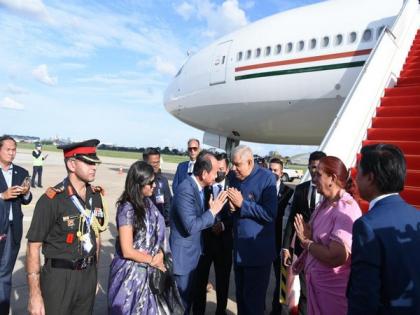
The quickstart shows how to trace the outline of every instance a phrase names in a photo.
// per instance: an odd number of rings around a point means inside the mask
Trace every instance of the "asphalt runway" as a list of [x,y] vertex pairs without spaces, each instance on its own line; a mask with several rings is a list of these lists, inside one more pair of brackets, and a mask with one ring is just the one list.
[[[107,314],[107,301],[106,296],[108,279],[109,267],[114,254],[116,233],[115,216],[116,213],[115,204],[124,187],[125,175],[129,167],[136,160],[102,157],[103,164],[98,166],[96,180],[94,184],[102,186],[105,190],[110,214],[110,220],[109,229],[105,232],[101,234],[102,240],[101,252],[98,271],[99,289],[96,298],[94,310],[94,314],[101,315]],[[28,290],[24,265],[25,261],[26,246],[27,242],[25,237],[29,227],[36,202],[39,198],[49,186],[53,186],[60,182],[66,175],[62,154],[55,152],[48,152],[49,156],[44,162],[43,175],[43,188],[38,188],[32,189],[33,199],[29,205],[23,207],[24,218],[23,219],[23,237],[17,261],[14,269],[13,276],[11,311],[12,314],[27,314]],[[27,169],[31,175],[32,172],[32,161],[31,150],[21,149],[18,146],[18,151],[14,163]],[[234,282],[233,269],[231,273],[228,306],[228,314],[236,314],[235,289]],[[214,290],[210,290],[207,295],[207,303],[206,314],[214,314],[216,307],[216,296]],[[271,309],[271,304],[272,294],[274,287],[274,273],[272,272],[266,300],[267,315]],[[162,171],[172,180],[177,164],[163,162],[162,166]],[[209,281],[215,288],[214,276],[214,272],[212,267]]]

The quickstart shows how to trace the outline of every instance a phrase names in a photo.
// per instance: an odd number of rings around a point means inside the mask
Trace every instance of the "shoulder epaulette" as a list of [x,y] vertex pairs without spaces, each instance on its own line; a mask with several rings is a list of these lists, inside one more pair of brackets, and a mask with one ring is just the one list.
[[49,199],[53,199],[55,198],[57,194],[62,193],[64,191],[64,187],[58,187],[60,188],[53,187],[49,187],[46,191],[45,193],[46,195]]
[[97,192],[103,194],[101,195],[105,195],[105,190],[100,186],[91,186],[93,192]]

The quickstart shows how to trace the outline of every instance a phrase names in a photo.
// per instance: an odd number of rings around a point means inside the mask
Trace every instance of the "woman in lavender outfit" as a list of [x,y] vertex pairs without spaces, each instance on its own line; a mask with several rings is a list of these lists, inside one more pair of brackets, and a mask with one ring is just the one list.
[[109,313],[113,315],[121,314],[160,315],[178,314],[183,312],[178,292],[174,283],[161,294],[153,294],[149,286],[149,278],[155,268],[165,271],[164,256],[171,253],[163,251],[165,240],[165,226],[164,219],[158,210],[149,199],[155,187],[153,168],[143,161],[138,161],[131,166],[128,172],[125,184],[125,189],[117,203],[118,207],[116,221],[119,234],[116,241],[116,251],[115,256],[111,264],[109,282],[108,295]]

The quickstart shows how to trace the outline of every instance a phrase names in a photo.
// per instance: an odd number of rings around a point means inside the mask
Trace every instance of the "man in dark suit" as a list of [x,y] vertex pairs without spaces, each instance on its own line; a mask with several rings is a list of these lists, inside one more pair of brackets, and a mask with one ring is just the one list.
[[209,207],[205,207],[204,192],[204,187],[214,184],[217,173],[217,161],[212,153],[202,151],[197,158],[193,171],[193,176],[187,177],[179,186],[173,200],[173,205],[170,213],[171,221],[170,219],[171,229],[170,242],[173,258],[173,270],[178,289],[185,308],[185,314],[189,314],[192,301],[192,290],[195,282],[196,270],[203,247],[202,231],[214,224],[216,215],[220,212],[226,201],[227,193],[223,192],[218,195],[216,199],[210,199],[209,203]]
[[397,194],[404,189],[404,182],[406,174],[406,162],[400,149],[395,146],[386,144],[378,144],[364,147],[361,152],[362,156],[358,168],[358,173],[356,179],[360,192],[361,197],[369,202],[369,211],[355,222],[353,226],[353,235],[351,265],[351,273],[347,291],[349,315],[380,314],[408,314],[413,315],[420,314],[420,274],[419,270],[420,262],[420,211],[409,205]]
[[16,155],[16,142],[12,137],[5,135],[0,138],[0,165],[1,169],[0,176],[0,200],[1,198],[0,208],[3,208],[0,214],[0,310],[0,314],[9,314],[12,274],[19,250],[22,236],[22,222],[23,214],[21,209],[21,205],[29,204],[32,198],[30,191],[30,180],[28,171],[12,163]]
[[277,203],[278,205],[277,210],[278,208],[275,227],[276,247],[276,257],[273,263],[273,266],[276,280],[275,284],[275,288],[273,294],[272,308],[271,315],[277,315],[284,314],[288,313],[287,308],[281,305],[280,300],[280,288],[281,276],[280,272],[281,266],[281,256],[280,256],[282,245],[283,223],[283,219],[286,207],[293,193],[292,189],[284,184],[282,180],[283,172],[283,162],[278,158],[275,157],[270,160],[269,165],[269,169],[272,171],[276,178]]
[[[217,302],[216,315],[226,315],[226,311],[229,286],[229,281],[232,264],[233,236],[232,233],[232,218],[230,214],[228,202],[226,203],[222,210],[216,217],[216,221],[214,225],[203,232],[203,238],[204,244],[203,255],[201,255],[197,269],[197,279],[196,292],[193,304],[193,315],[204,315],[206,306],[206,297],[208,280],[211,264],[214,263],[214,267],[216,280],[216,292]],[[211,186],[205,188],[205,199],[207,205],[212,196],[214,199],[229,186],[228,180],[226,176],[229,172],[229,162],[226,153],[220,153],[215,155],[218,162],[218,169],[216,183]]]
[[200,152],[200,143],[198,139],[191,139],[189,140],[188,141],[188,151],[189,161],[186,161],[178,164],[176,172],[173,180],[172,187],[173,193],[175,193],[177,188],[182,181],[188,176],[190,176],[193,172],[194,165],[198,155]]
[[[308,164],[308,169],[312,179],[311,181],[307,181],[296,186],[290,211],[285,230],[281,255],[283,263],[286,267],[290,266],[293,255],[293,251],[291,249],[292,240],[295,233],[294,223],[295,217],[297,213],[301,214],[306,222],[308,222],[316,205],[319,201],[320,195],[317,193],[315,184],[313,181],[316,170],[320,159],[327,155],[321,151],[315,151],[310,154]],[[307,314],[306,289],[306,284],[303,272],[299,273],[300,286],[301,288],[298,309],[300,315]],[[298,257],[302,252],[303,250],[297,237],[294,246],[294,252]]]
[[243,144],[232,150],[232,170],[235,176],[229,176],[230,184],[228,195],[230,206],[233,213],[234,248],[234,264],[237,306],[239,315],[263,315],[265,310],[265,299],[270,276],[271,265],[275,258],[275,220],[277,213],[277,197],[275,179],[274,175],[267,169],[258,166],[254,163],[252,150]]

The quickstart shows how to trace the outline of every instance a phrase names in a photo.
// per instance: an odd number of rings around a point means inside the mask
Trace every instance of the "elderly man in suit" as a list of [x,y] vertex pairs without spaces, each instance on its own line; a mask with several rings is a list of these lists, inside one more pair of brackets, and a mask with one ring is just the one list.
[[275,243],[275,221],[277,213],[277,198],[275,177],[268,169],[260,167],[254,164],[252,149],[244,145],[240,145],[232,151],[232,171],[233,176],[229,176],[230,184],[228,191],[228,197],[233,217],[234,246],[233,253],[238,315],[263,315],[265,308],[265,299],[270,276],[271,265],[276,256]]
[[192,174],[195,162],[200,152],[200,143],[198,139],[188,139],[188,146],[187,150],[189,158],[189,161],[181,162],[183,163],[178,164],[176,172],[173,180],[172,187],[173,192],[175,193],[179,185],[184,179]]
[[[281,255],[283,263],[286,267],[290,265],[293,254],[291,248],[292,239],[295,233],[294,222],[297,213],[301,214],[306,222],[308,222],[317,203],[318,203],[321,195],[317,193],[314,181],[314,175],[316,172],[320,159],[327,155],[321,151],[315,151],[310,154],[308,164],[308,169],[312,179],[311,181],[307,181],[296,186],[290,211],[285,230]],[[300,285],[300,295],[298,307],[299,315],[303,315],[307,313],[306,286],[305,277],[302,271],[299,275]],[[303,250],[297,237],[294,246],[294,252],[298,257],[302,252]]]
[[28,171],[14,164],[13,161],[16,155],[16,142],[12,137],[5,135],[0,138],[0,200],[1,198],[0,208],[3,208],[0,214],[0,258],[0,314],[9,314],[12,274],[19,250],[22,236],[22,222],[23,214],[21,209],[21,205],[29,204],[32,198],[30,191],[30,180]]
[[358,168],[358,173],[356,179],[360,192],[361,197],[369,202],[369,211],[355,222],[353,226],[352,256],[351,271],[347,292],[348,302],[348,315],[381,314],[420,314],[420,211],[406,203],[398,194],[404,189],[404,182],[406,174],[406,162],[400,149],[392,145],[384,144],[378,144],[363,147],[361,152],[362,156]]
[[217,175],[218,166],[217,161],[213,154],[208,152],[203,151],[199,155],[193,169],[193,176],[187,177],[179,186],[173,200],[173,205],[170,213],[171,219],[171,229],[170,242],[173,258],[173,270],[178,289],[185,308],[185,314],[189,314],[192,301],[192,289],[194,285],[196,270],[203,247],[202,231],[212,226],[215,222],[215,217],[221,210],[226,201],[227,196],[227,192],[221,192],[215,199],[211,198],[209,202],[209,207],[206,206],[204,200],[204,188],[213,184]]

